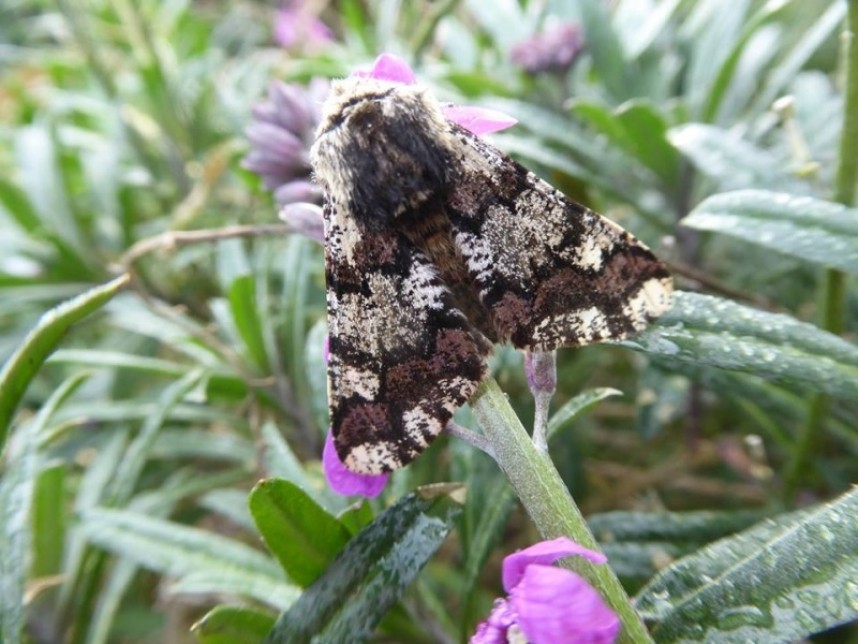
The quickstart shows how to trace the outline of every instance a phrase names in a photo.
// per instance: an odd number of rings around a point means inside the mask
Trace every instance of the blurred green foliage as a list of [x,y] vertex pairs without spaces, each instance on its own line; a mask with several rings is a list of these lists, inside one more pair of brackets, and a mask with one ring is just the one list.
[[[321,249],[308,239],[258,227],[276,223],[276,207],[258,179],[240,166],[251,108],[273,79],[304,83],[315,77],[341,76],[385,51],[403,56],[443,100],[495,107],[519,119],[520,125],[492,140],[571,196],[616,219],[672,263],[681,292],[670,315],[640,337],[622,344],[561,352],[551,455],[631,592],[643,588],[639,602],[658,639],[797,639],[856,618],[855,493],[801,515],[779,513],[843,493],[858,478],[856,297],[845,289],[822,288],[858,271],[858,214],[853,203],[835,204],[844,104],[844,61],[837,38],[847,16],[847,2],[675,0],[461,1],[344,0],[306,4],[335,32],[335,40],[318,49],[282,48],[272,38],[275,10],[266,3],[172,0],[9,0],[0,7],[0,356],[0,436],[5,442],[0,463],[0,639],[4,642],[186,642],[191,624],[199,642],[258,642],[273,628],[311,629],[321,621],[335,633],[372,633],[380,641],[465,641],[500,591],[498,557],[536,539],[507,483],[490,458],[458,440],[443,438],[412,466],[396,474],[380,500],[352,505],[326,488],[318,459],[326,429],[324,283]],[[513,45],[563,21],[578,23],[585,45],[579,60],[565,73],[524,74],[508,58]],[[519,354],[499,347],[491,366],[522,419],[533,415]],[[815,567],[783,573],[776,561],[800,558],[810,548]],[[415,487],[443,481],[463,483],[467,496],[456,488],[410,493]],[[701,596],[723,612],[696,613]],[[768,514],[777,521],[739,533]],[[327,566],[345,542],[347,557]],[[607,386],[625,394],[604,401]],[[472,425],[467,408],[457,420]]]

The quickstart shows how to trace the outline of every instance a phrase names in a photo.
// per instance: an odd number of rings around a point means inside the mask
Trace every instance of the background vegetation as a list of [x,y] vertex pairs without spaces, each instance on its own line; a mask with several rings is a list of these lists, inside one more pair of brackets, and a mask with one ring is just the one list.
[[[324,365],[324,279],[319,245],[276,226],[277,206],[256,175],[243,168],[250,111],[273,79],[305,84],[315,77],[340,77],[385,51],[404,56],[443,100],[498,108],[521,122],[492,141],[572,196],[622,223],[671,263],[681,290],[672,312],[635,341],[561,352],[551,448],[554,461],[657,640],[775,641],[817,634],[858,618],[858,494],[847,490],[858,478],[856,299],[845,278],[858,272],[858,212],[854,208],[858,151],[858,114],[858,67],[843,38],[848,3],[756,0],[456,1],[343,0],[292,6],[318,16],[333,31],[330,41],[275,43],[275,8],[260,2],[154,0],[6,0],[0,9],[0,351],[5,367],[0,378],[0,618],[3,642],[261,642],[281,612],[298,630],[392,641],[464,641],[500,593],[499,557],[539,538],[494,462],[460,441],[445,439],[393,479],[379,500],[354,504],[326,489],[318,457],[327,426]],[[578,25],[584,49],[569,68],[528,74],[509,57],[515,45],[560,22]],[[523,420],[534,412],[517,353],[501,347],[492,362],[496,377]],[[443,481],[463,483],[468,494],[451,487],[416,496],[411,489]],[[818,640],[858,638],[848,624]],[[475,426],[466,409],[458,422]]]

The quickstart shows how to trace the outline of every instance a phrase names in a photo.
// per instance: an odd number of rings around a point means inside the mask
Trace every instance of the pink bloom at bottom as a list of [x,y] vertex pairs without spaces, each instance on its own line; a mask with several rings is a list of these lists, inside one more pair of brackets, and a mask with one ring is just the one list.
[[370,475],[354,473],[343,464],[336,451],[332,432],[328,431],[324,446],[322,458],[323,469],[327,480],[332,490],[343,495],[358,495],[370,498],[376,497],[382,492],[389,478],[389,474],[375,475]]
[[505,644],[512,641],[525,641],[531,644],[577,643],[588,644],[611,644],[616,639],[620,626],[619,618],[604,602],[599,594],[580,576],[568,570],[550,565],[558,559],[573,555],[583,556],[594,563],[605,563],[605,556],[585,548],[566,538],[562,537],[551,541],[545,541],[511,555],[504,559],[503,574],[504,586],[509,595],[507,599],[497,600],[489,618],[479,626],[470,644]]

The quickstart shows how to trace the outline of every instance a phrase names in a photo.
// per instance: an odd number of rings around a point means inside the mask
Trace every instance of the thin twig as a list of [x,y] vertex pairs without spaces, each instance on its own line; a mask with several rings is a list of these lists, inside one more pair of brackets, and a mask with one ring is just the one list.
[[228,239],[261,237],[266,236],[283,235],[292,232],[292,228],[284,224],[264,224],[262,225],[237,225],[214,229],[207,229],[188,231],[169,231],[137,241],[119,260],[119,264],[126,270],[143,256],[152,252],[163,250],[170,250],[180,246],[215,242]]
[[713,292],[738,300],[748,302],[769,311],[782,311],[783,308],[767,298],[732,287],[709,275],[697,268],[680,260],[665,260],[671,271],[696,282]]

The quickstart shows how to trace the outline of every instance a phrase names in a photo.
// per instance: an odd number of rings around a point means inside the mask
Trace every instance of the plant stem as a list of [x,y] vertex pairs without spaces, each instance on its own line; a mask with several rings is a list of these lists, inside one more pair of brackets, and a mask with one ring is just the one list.
[[[493,449],[495,460],[504,472],[542,537],[546,540],[566,536],[589,549],[600,550],[597,543],[548,454],[538,450],[511,407],[505,395],[492,378],[483,383],[471,403],[474,414]],[[579,558],[570,558],[563,564],[584,577],[602,593],[607,603],[617,614],[623,625],[619,642],[653,642],[615,574],[609,565],[594,565]]]
[[[849,207],[854,207],[858,182],[858,49],[855,45],[855,38],[858,33],[858,0],[847,0],[846,26],[842,35],[843,55],[845,74],[845,92],[843,126],[840,140],[838,165],[834,189],[834,200]],[[806,419],[786,471],[784,493],[788,502],[794,499],[808,465],[818,449],[829,404],[829,397],[816,393],[809,400]],[[819,322],[822,328],[834,334],[842,334],[845,328],[847,287],[845,273],[828,268],[823,275]]]

